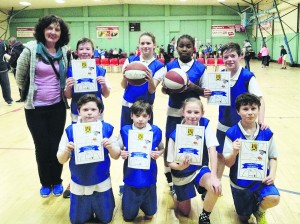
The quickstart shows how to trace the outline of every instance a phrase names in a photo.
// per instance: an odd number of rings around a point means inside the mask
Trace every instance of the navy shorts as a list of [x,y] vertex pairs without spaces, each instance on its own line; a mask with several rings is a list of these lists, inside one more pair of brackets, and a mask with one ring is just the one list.
[[245,189],[243,190],[235,188],[232,185],[231,188],[232,194],[236,211],[238,215],[243,216],[247,216],[249,217],[258,210],[259,205],[263,198],[270,195],[280,195],[278,189],[274,186],[276,185],[267,185],[262,188],[262,189],[254,191],[248,190],[250,189]]
[[91,218],[95,212],[97,218],[99,219],[101,223],[109,223],[112,219],[113,213],[115,206],[115,202],[113,194],[112,189],[110,189],[104,192],[95,192],[91,195],[76,195],[71,193],[70,198],[70,219],[72,224],[77,223],[84,223]]
[[140,208],[143,212],[144,212],[146,216],[153,216],[157,211],[157,198],[156,185],[154,184],[149,187],[141,188],[139,188],[131,187],[126,184],[125,183],[122,199],[122,206],[123,216],[125,220],[130,221],[135,219],[138,214]]
[[187,184],[178,186],[179,185],[175,185],[173,186],[177,197],[177,201],[184,201],[192,198],[196,196],[196,192],[195,189],[196,188],[198,193],[200,194],[204,193],[205,189],[205,188],[200,186],[200,181],[203,175],[211,172],[209,168],[207,166],[203,166],[198,174],[194,179],[193,181]]

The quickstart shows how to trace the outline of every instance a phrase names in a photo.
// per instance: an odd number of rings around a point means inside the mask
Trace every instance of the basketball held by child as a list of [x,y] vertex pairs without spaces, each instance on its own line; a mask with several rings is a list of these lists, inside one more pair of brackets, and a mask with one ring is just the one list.
[[136,86],[144,84],[147,81],[145,77],[146,77],[146,72],[148,69],[149,68],[142,63],[137,61],[134,62],[132,62],[125,67],[124,74],[129,84],[130,83],[132,85],[136,85]]
[[168,89],[174,93],[179,93],[183,91],[186,87],[189,81],[188,76],[182,69],[178,68],[174,68],[166,73],[163,80],[163,86],[167,89]]

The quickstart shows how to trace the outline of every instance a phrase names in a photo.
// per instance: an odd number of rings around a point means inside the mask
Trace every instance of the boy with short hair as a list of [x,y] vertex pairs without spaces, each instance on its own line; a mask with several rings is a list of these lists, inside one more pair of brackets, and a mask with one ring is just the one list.
[[[98,124],[101,125],[103,141],[104,161],[82,164],[79,165],[75,163],[74,147],[73,124],[67,127],[62,137],[57,154],[58,161],[62,164],[70,160],[71,181],[70,184],[71,197],[70,210],[70,217],[71,223],[84,223],[86,222],[95,215],[98,220],[102,223],[109,223],[112,219],[115,203],[111,185],[110,172],[110,161],[109,154],[114,159],[118,159],[121,153],[118,145],[112,134],[114,127],[103,121]],[[87,94],[82,96],[77,103],[78,110],[80,117],[79,123],[96,122],[100,113],[103,108],[103,105],[99,98],[91,94]]]
[[[245,93],[237,97],[235,104],[237,112],[241,119],[237,124],[227,130],[225,140],[223,153],[226,166],[230,167],[230,173],[231,189],[235,207],[237,213],[241,222],[246,224],[252,213],[255,216],[258,224],[266,224],[267,222],[265,215],[266,210],[277,205],[280,198],[278,189],[275,187],[274,183],[277,165],[277,157],[278,155],[275,143],[273,139],[273,132],[269,129],[261,130],[259,125],[256,121],[258,116],[261,104],[260,99],[253,94]],[[268,141],[268,169],[267,176],[261,181],[247,180],[237,179],[238,167],[239,159],[238,159],[241,148],[241,139],[260,141]]]
[[[119,144],[122,150],[121,153],[121,157],[125,160],[123,169],[124,175],[124,185],[122,201],[122,206],[123,216],[125,221],[133,221],[137,216],[140,208],[145,214],[145,219],[147,220],[151,219],[157,210],[157,195],[156,191],[157,171],[157,167],[156,160],[162,155],[164,148],[162,141],[162,132],[157,126],[149,124],[149,120],[151,119],[152,109],[151,105],[147,102],[143,100],[137,100],[131,107],[131,119],[133,120],[133,124],[123,126],[121,129],[120,134]],[[129,135],[130,130],[149,131],[153,132],[153,137],[151,149],[151,154],[150,169],[137,169],[128,167],[128,161],[129,153],[128,151]]]

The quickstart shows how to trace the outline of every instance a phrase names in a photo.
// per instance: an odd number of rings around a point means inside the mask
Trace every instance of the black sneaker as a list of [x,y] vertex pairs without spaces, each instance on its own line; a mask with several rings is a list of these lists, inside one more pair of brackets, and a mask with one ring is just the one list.
[[210,224],[210,221],[209,216],[204,213],[201,213],[199,217],[199,222],[197,223],[202,224]]
[[63,193],[63,198],[70,198],[70,184],[69,184],[65,191]]

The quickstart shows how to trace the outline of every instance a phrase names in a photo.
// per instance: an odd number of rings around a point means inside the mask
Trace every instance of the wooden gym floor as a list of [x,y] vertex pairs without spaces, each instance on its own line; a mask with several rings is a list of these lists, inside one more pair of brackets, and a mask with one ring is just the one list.
[[[69,199],[54,196],[44,199],[39,196],[40,185],[37,172],[33,142],[27,128],[24,114],[23,103],[14,103],[10,106],[0,97],[0,181],[0,223],[7,224],[41,224],[45,223],[54,224],[60,224],[69,223],[68,213],[69,209]],[[279,205],[267,212],[268,222],[274,224],[293,224],[300,223],[300,148],[298,144],[300,137],[299,127],[300,123],[300,68],[289,68],[283,71],[277,63],[271,63],[269,68],[261,68],[260,61],[251,60],[251,68],[254,72],[263,91],[266,104],[266,120],[275,134],[275,138],[279,151],[278,168],[277,172],[276,185],[281,191],[281,201]],[[203,203],[199,195],[192,200],[193,208],[189,218],[177,216],[174,212],[173,200],[168,191],[168,187],[164,176],[163,159],[161,158],[157,161],[159,168],[157,188],[158,204],[158,210],[152,221],[144,221],[142,211],[134,223],[173,224],[182,223],[187,224],[198,223],[198,217],[202,209]],[[217,224],[230,224],[238,223],[235,213],[229,185],[228,169],[226,169],[222,180],[223,188],[223,196],[219,198],[211,217],[211,222]],[[118,135],[122,96],[123,92],[120,86],[121,73],[108,73],[107,75],[112,85],[111,95],[105,101],[105,114],[104,119],[115,126],[114,134]],[[119,186],[122,182],[122,159],[112,161],[111,172],[113,188],[116,202],[116,206],[112,224],[118,224],[126,223],[122,220],[121,204],[121,198],[118,194]],[[154,123],[164,130],[167,104],[167,96],[161,94],[159,85],[154,108]],[[205,114],[216,126],[217,116],[217,106],[205,106]],[[17,89],[13,75],[9,74],[11,83],[12,95],[14,100],[18,99]],[[67,163],[62,174],[63,186],[67,186],[70,176]],[[251,219],[250,223],[255,223],[255,219]],[[69,117],[66,124],[70,123]]]

